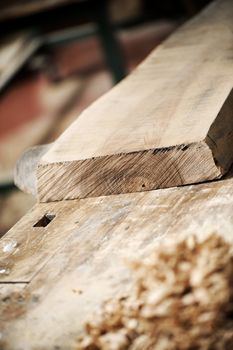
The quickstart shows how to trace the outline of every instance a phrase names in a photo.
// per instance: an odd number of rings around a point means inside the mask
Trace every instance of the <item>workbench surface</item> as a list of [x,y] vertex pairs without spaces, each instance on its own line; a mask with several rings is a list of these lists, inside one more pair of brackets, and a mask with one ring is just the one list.
[[[0,241],[0,329],[2,349],[75,349],[77,338],[82,331],[85,320],[103,300],[127,288],[131,278],[124,260],[142,256],[146,256],[157,242],[169,236],[194,233],[204,234],[213,231],[217,231],[233,241],[233,172],[225,180],[202,184],[147,192],[42,204],[38,204],[7,233]],[[55,215],[54,219],[46,226],[34,227],[34,224],[45,225],[50,219],[41,220],[45,214]]]

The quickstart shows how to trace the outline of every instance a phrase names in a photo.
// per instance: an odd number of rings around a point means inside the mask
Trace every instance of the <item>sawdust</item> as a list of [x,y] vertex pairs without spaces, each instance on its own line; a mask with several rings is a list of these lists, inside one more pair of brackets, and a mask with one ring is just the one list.
[[78,349],[93,350],[153,350],[229,350],[233,350],[233,259],[229,244],[217,234],[211,234],[202,241],[195,236],[183,238],[177,242],[176,238],[155,248],[153,252],[148,259],[134,262],[131,267],[134,277],[131,291],[128,295],[106,301],[95,315],[91,315],[91,320],[85,323],[85,334],[78,342]]

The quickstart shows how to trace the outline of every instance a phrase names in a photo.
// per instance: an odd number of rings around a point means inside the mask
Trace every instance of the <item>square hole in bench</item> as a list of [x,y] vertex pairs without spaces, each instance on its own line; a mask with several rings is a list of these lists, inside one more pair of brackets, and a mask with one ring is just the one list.
[[47,214],[49,213],[45,214],[42,218],[38,220],[39,221],[32,226],[34,227],[45,227],[55,218],[55,214]]

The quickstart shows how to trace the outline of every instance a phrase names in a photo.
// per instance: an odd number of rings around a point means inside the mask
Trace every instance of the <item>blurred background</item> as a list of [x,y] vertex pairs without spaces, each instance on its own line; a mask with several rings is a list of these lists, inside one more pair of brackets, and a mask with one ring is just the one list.
[[0,0],[0,237],[34,205],[35,199],[30,195],[21,192],[13,185],[13,171],[17,158],[29,147],[54,141],[84,109],[124,77],[162,41],[183,22],[197,13],[210,0],[7,0]]

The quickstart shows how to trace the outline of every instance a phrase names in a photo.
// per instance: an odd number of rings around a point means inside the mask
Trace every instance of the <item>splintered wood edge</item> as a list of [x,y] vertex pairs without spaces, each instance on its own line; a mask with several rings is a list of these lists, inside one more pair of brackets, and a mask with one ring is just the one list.
[[158,149],[152,149],[129,153],[117,154],[100,157],[95,157],[84,160],[49,163],[43,164],[43,162],[39,163],[37,170],[37,181],[38,197],[41,202],[109,195],[114,194],[136,192],[203,182],[219,178],[227,172],[232,164],[233,160],[233,154],[232,150],[233,140],[233,90],[232,90],[210,128],[205,140],[198,142]]

